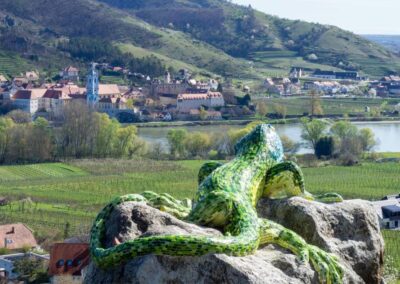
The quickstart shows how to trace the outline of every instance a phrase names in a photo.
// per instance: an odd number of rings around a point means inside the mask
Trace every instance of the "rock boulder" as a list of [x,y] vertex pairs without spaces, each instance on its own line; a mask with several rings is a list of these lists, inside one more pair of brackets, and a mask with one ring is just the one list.
[[[84,283],[275,283],[318,283],[317,275],[310,265],[302,263],[290,252],[274,245],[269,245],[260,249],[253,255],[242,257],[234,257],[217,254],[211,254],[200,257],[175,257],[150,255],[136,258],[122,265],[103,270],[91,263],[88,268]],[[345,267],[345,283],[379,283],[380,273],[382,262],[383,243],[374,209],[367,201],[347,201],[343,204],[327,205],[296,198],[287,200],[274,201],[261,200],[258,206],[259,215],[276,221],[300,234],[308,241],[340,256]],[[220,231],[201,227],[183,222],[167,214],[140,203],[128,202],[118,206],[107,222],[106,245],[111,246],[115,239],[121,242],[142,236],[169,234],[217,236],[221,236]]]

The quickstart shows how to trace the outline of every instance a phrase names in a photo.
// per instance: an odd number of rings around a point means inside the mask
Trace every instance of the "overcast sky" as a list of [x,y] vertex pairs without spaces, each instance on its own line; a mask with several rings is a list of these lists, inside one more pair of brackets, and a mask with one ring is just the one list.
[[335,25],[359,34],[400,34],[400,0],[232,0],[233,2],[246,5],[251,4],[253,8],[271,14],[291,19],[298,19],[325,24]]

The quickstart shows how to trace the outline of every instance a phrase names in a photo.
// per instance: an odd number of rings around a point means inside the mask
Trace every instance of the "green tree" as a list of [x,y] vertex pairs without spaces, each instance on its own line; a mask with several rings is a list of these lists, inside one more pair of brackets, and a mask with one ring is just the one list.
[[268,108],[266,103],[262,101],[260,102],[258,102],[256,106],[256,113],[257,117],[261,119],[265,117],[266,116],[268,112]]
[[335,141],[333,137],[331,136],[327,136],[320,138],[317,142],[315,152],[315,153],[318,158],[324,157],[328,157],[328,158],[332,157],[333,154],[335,150]]
[[14,127],[14,123],[12,119],[10,118],[0,117],[0,164],[5,162],[6,156],[7,153],[11,142],[10,130]]
[[121,157],[129,156],[130,157],[140,150],[139,149],[143,146],[144,148],[144,145],[138,145],[136,140],[138,139],[137,136],[137,128],[134,126],[126,126],[128,127],[119,128],[116,135],[117,139],[114,150],[114,156]]
[[28,123],[32,121],[32,118],[30,114],[21,110],[17,109],[12,111],[7,114],[7,117],[11,118],[14,122],[20,124],[24,123]]
[[170,150],[170,154],[175,158],[180,158],[184,157],[185,153],[185,140],[188,134],[187,130],[183,129],[173,129],[168,132],[167,137]]
[[30,156],[29,160],[32,162],[40,162],[49,161],[54,158],[54,140],[52,128],[49,126],[49,122],[45,118],[39,117],[34,122],[32,127],[25,126],[25,131],[27,131],[28,138],[31,142],[28,148]]
[[96,124],[97,132],[96,130],[95,153],[96,157],[110,157],[113,153],[114,145],[117,141],[117,133],[120,127],[120,125],[116,119],[110,119],[108,115],[103,113],[102,114],[98,113],[94,113],[93,118]]
[[188,134],[184,142],[185,147],[192,157],[207,157],[207,155],[211,147],[211,137],[207,133],[199,132],[194,132],[189,134]]
[[323,115],[323,110],[319,93],[314,89],[309,92],[310,100],[310,112],[311,116],[316,116]]
[[24,281],[28,283],[47,283],[48,281],[47,271],[47,267],[46,263],[42,260],[37,259],[33,257],[25,257],[21,259],[14,262],[14,268],[15,272],[19,275],[18,279]]
[[281,135],[280,138],[283,146],[284,152],[285,154],[292,155],[296,154],[301,145],[302,144],[298,143],[295,142],[286,135]]
[[340,140],[342,140],[348,137],[357,135],[358,131],[357,127],[350,122],[348,121],[337,121],[339,122],[335,122],[331,127],[330,132]]
[[317,142],[320,138],[324,136],[328,128],[328,121],[316,119],[310,120],[306,118],[302,118],[304,119],[301,119],[302,128],[302,132],[301,136],[305,141],[309,142],[314,150],[315,152]]
[[362,148],[365,151],[370,151],[376,146],[377,142],[375,138],[375,134],[373,132],[370,128],[364,128],[359,131],[359,136],[361,140]]

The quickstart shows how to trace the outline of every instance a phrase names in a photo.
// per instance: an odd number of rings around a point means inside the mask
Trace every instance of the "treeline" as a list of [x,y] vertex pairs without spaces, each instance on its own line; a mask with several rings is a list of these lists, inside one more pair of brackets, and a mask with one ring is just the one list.
[[48,121],[43,118],[38,118],[33,122],[28,122],[17,115],[4,116],[0,118],[0,164],[36,163],[71,158],[105,158],[110,157],[114,158],[131,157],[135,155],[139,155],[146,151],[146,143],[137,137],[137,128],[133,126],[123,127],[119,122],[114,119],[110,119],[107,115],[94,112],[87,108],[85,104],[78,102],[72,102],[63,110],[63,125],[59,128],[50,127]]
[[[169,131],[167,136],[169,148],[168,158],[173,159],[225,159],[235,155],[234,147],[238,140],[250,132],[257,125],[262,122],[256,121],[249,124],[245,127],[241,129],[231,129],[223,133],[216,133],[212,134],[204,132],[189,132],[185,129],[173,129]],[[285,151],[286,154],[294,154],[300,145],[290,140],[287,136],[281,136]]]
[[100,39],[80,37],[78,38],[73,38],[68,41],[64,41],[59,44],[58,47],[61,51],[67,52],[73,57],[86,62],[103,62],[110,63],[114,66],[120,66],[127,67],[132,71],[148,75],[155,77],[163,75],[167,67],[159,59],[154,56],[149,56],[142,58],[138,58],[130,54],[121,52],[118,48],[114,46],[108,41]]
[[[285,154],[289,158],[296,159],[295,155],[305,141],[313,150],[316,158],[326,160],[331,160],[342,165],[354,165],[360,161],[364,153],[372,151],[377,142],[374,134],[372,130],[368,128],[359,129],[348,121],[341,121],[335,122],[319,119],[310,119],[306,118],[301,121],[302,127],[302,138],[304,141],[294,141],[285,135],[281,135],[281,139]],[[257,125],[262,122],[256,121],[241,129],[231,129],[226,132],[221,133],[189,132],[184,129],[173,129],[169,131],[167,136],[169,147],[169,153],[162,153],[157,145],[153,146],[152,152],[154,157],[159,158],[166,154],[168,159],[225,159],[234,156],[234,147],[238,140],[247,134]]]
[[319,119],[314,119],[310,120],[306,118],[301,120],[302,126],[302,137],[312,147],[317,158],[322,159],[335,159],[344,165],[352,165],[358,163],[360,159],[365,152],[370,152],[377,144],[373,131],[369,128],[359,129],[349,121],[346,120],[333,123],[327,120]]

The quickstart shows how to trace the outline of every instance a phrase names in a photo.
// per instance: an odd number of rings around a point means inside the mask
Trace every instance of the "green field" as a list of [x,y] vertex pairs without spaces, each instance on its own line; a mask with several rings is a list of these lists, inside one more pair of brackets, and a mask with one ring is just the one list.
[[[60,163],[23,166],[0,166],[0,196],[9,197],[12,201],[10,205],[0,207],[0,223],[19,222],[26,223],[38,232],[62,236],[66,223],[70,224],[70,234],[77,234],[88,231],[95,215],[113,197],[129,193],[139,193],[147,190],[169,193],[180,199],[193,196],[196,190],[197,171],[204,161],[157,161],[141,159],[135,160],[86,160],[74,161],[67,164]],[[350,167],[334,166],[304,169],[308,190],[314,193],[337,192],[348,198],[379,199],[388,194],[399,193],[400,189],[400,163],[366,163],[360,166]],[[384,232],[387,245],[387,255],[400,267],[400,249],[399,244],[400,232]]]
[[[400,103],[400,99],[386,99],[384,100],[380,99],[358,98],[322,98],[321,101],[321,105],[324,111],[324,114],[340,115],[345,114],[365,114],[365,107],[367,106],[372,109],[379,108],[384,101],[388,102],[385,110],[393,110],[396,104]],[[287,115],[302,115],[310,112],[310,98],[276,98],[268,99],[258,98],[257,101],[262,100],[266,102],[266,104],[271,106],[275,104],[285,105],[287,109]],[[269,110],[269,112],[273,112],[272,106]]]
[[[82,226],[89,226],[96,212],[115,196],[131,193],[138,193],[148,190],[159,192],[167,192],[178,198],[193,197],[196,190],[196,182],[197,172],[203,161],[183,161],[177,162],[142,160],[83,160],[67,164],[48,164],[21,166],[6,166],[0,167],[0,196],[8,197],[13,200],[11,206],[1,207],[0,212],[1,220],[26,222],[34,228],[50,228],[56,230],[62,230],[66,222],[69,222],[74,230],[78,230]],[[334,166],[318,168],[304,168],[308,190],[315,193],[332,192],[339,192],[346,198],[380,199],[382,196],[399,192],[400,176],[400,164],[391,163],[367,164],[354,167],[338,167]],[[23,210],[29,210],[29,215],[21,214],[20,200],[29,198],[33,201],[29,207],[25,206]]]
[[[390,268],[387,269],[394,270],[391,274],[396,274],[400,277],[400,231],[392,231],[386,230],[382,232],[385,240],[385,248],[386,264],[384,264]],[[400,279],[398,279],[396,283],[400,283]]]
[[74,177],[83,176],[88,174],[78,168],[73,166],[60,163],[52,163],[48,164],[35,164],[31,165],[9,166],[4,166],[0,167],[0,182],[19,181],[26,181],[40,179],[62,178],[69,177]]

